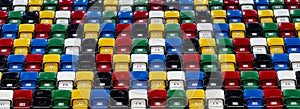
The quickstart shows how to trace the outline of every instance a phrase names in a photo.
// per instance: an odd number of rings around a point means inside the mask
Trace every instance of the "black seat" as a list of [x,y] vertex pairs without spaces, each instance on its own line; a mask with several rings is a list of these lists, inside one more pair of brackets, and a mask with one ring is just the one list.
[[1,85],[1,89],[12,90],[17,89],[19,86],[19,81],[20,77],[19,73],[15,72],[5,72],[2,74]]
[[96,52],[97,48],[97,40],[95,39],[85,38],[87,39],[82,39],[81,49],[81,53],[82,53],[86,54],[84,53],[93,54]]
[[112,76],[110,72],[97,72],[99,73],[95,73],[94,80],[93,85],[94,83],[94,88],[104,88],[108,89],[112,88]]
[[93,54],[81,54],[80,56],[79,54],[78,67],[77,66],[78,70],[82,71],[83,70],[94,71],[96,67],[95,59],[95,55]]

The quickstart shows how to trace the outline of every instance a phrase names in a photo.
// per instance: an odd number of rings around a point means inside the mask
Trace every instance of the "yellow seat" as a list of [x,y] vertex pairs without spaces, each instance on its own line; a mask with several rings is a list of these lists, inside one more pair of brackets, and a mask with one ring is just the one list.
[[204,90],[187,90],[186,93],[186,97],[188,101],[188,103],[189,109],[204,109],[205,104],[204,106],[205,93]]
[[221,66],[221,71],[235,71],[235,67],[236,59],[234,54],[219,54],[218,59]]
[[2,78],[2,72],[0,72],[0,81]]
[[230,30],[232,38],[244,38],[245,36],[245,28],[246,28],[244,23],[230,23],[229,26],[230,26]]
[[214,38],[200,38],[199,41],[199,43],[202,55],[203,54],[215,54],[215,49],[216,43]]
[[71,99],[73,109],[88,109],[90,96],[90,90],[80,89],[75,89],[77,90],[72,90],[72,94]]
[[295,29],[297,33],[299,39],[300,37],[300,23],[295,23]]
[[213,18],[213,23],[226,23],[226,11],[224,10],[211,10],[211,14]]
[[76,72],[75,86],[76,84],[77,88],[78,89],[91,89],[92,87],[93,80],[94,76],[94,72],[90,71],[80,71]]
[[114,66],[115,67],[114,70],[117,71],[129,71],[130,56],[131,55],[125,54],[116,54],[113,56]]
[[104,0],[104,8],[105,12],[107,10],[112,10],[117,11],[118,3],[119,0]]
[[30,39],[24,38],[18,38],[20,39],[15,39],[14,42],[14,54],[19,54],[24,55],[28,54],[30,46]]
[[41,6],[43,5],[44,0],[29,0],[28,3],[29,7],[29,11],[40,11],[41,10]]
[[115,39],[113,38],[100,38],[98,43],[99,51],[100,49],[100,54],[113,54],[114,47],[115,43]]
[[261,23],[273,22],[274,15],[272,10],[258,10],[258,16],[259,18]]
[[58,54],[45,54],[43,58],[43,64],[44,72],[58,72],[60,61],[60,55]]
[[149,74],[150,86],[151,90],[165,90],[167,77],[166,72],[162,71],[151,71],[153,72],[149,72]]
[[280,54],[284,53],[284,42],[283,38],[268,38],[267,41],[269,48],[271,54]]
[[98,39],[98,37],[100,29],[100,24],[84,24],[84,34],[85,38],[91,38]]
[[179,21],[180,14],[179,11],[165,11],[164,15],[166,20],[166,23],[171,24],[178,23]]
[[21,38],[25,38],[32,39],[33,33],[35,29],[35,25],[33,24],[20,24],[19,27],[19,37]]
[[203,10],[208,10],[208,0],[194,0],[194,3],[196,11]]
[[53,24],[53,20],[55,16],[55,11],[40,11],[40,23],[43,24]]
[[149,24],[148,29],[150,36],[150,38],[163,38],[164,36],[163,37],[164,31],[164,24]]

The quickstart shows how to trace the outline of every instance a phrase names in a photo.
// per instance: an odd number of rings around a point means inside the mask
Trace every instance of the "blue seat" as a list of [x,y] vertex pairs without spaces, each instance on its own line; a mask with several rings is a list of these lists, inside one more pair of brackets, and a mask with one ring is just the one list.
[[42,38],[35,38],[37,39],[33,39],[31,42],[31,46],[30,48],[31,50],[31,54],[44,54],[46,50],[47,44],[47,40]]
[[242,22],[242,12],[239,10],[227,10],[227,16],[229,23],[237,23]]
[[131,88],[138,89],[146,89],[148,86],[148,81],[149,77],[148,76],[148,72],[146,71],[132,71],[131,74]]
[[221,23],[217,24],[213,24],[213,28],[215,37],[218,38],[228,38],[229,36],[229,32],[230,34],[229,29],[229,25],[226,23]]
[[263,91],[260,89],[245,89],[244,91],[244,95],[247,105],[248,108],[246,109],[263,109],[264,104],[263,100],[264,101]]
[[100,23],[101,19],[101,14],[102,16],[101,11],[87,11],[86,15],[87,23]]
[[194,0],[179,0],[179,3],[181,7],[179,8],[182,10],[193,10],[194,6]]
[[21,89],[26,90],[30,90],[34,91],[36,87],[38,82],[38,76],[39,78],[38,73],[39,72],[22,72],[21,71],[20,76]]
[[149,67],[150,71],[164,71],[165,69],[165,64],[166,58],[164,54],[150,54],[148,57]]
[[114,38],[115,37],[116,25],[112,23],[104,23],[106,24],[101,24],[101,38]]
[[119,14],[118,15],[119,23],[123,24],[132,23],[133,16],[133,12],[131,11],[121,11],[117,13]]
[[106,109],[109,104],[110,95],[110,91],[109,90],[101,89],[93,89],[95,90],[91,90],[90,97],[91,109]]
[[180,54],[181,52],[182,42],[181,38],[167,38],[165,42],[167,50],[167,53],[170,54]]
[[286,38],[284,39],[285,45],[285,46],[287,50],[288,53],[300,53],[300,38]]
[[254,0],[255,5],[257,10],[264,10],[269,9],[269,0]]
[[7,61],[8,67],[8,71],[11,72],[18,72],[22,71],[25,60],[25,55],[9,55],[8,58],[8,63]]
[[3,38],[13,38],[13,39],[17,38],[18,34],[18,26],[20,25],[16,24],[4,24],[2,28],[2,34]]
[[74,9],[74,11],[79,11],[77,10],[86,11],[87,10],[88,2],[88,0],[74,0],[74,5],[73,3]]
[[275,70],[288,70],[289,68],[289,55],[287,54],[273,54],[272,57],[272,59]]
[[201,71],[187,71],[186,74],[186,79],[187,83],[186,81],[187,87],[189,89],[202,89],[203,87],[204,73]]
[[61,70],[64,71],[75,71],[76,69],[76,68],[78,61],[78,56],[76,55],[67,54],[63,54],[61,57]]

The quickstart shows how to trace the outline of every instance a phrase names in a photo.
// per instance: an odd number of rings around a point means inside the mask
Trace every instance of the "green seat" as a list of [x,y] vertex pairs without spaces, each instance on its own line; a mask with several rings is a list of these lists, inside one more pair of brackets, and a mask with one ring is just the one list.
[[148,9],[148,0],[134,0],[134,9],[136,10],[147,11]]
[[278,37],[279,36],[278,33],[278,27],[277,23],[263,23],[262,25],[263,29],[263,33],[266,38],[274,37]]
[[44,0],[43,7],[44,5],[43,9],[46,10],[54,10],[55,11],[58,5],[58,0]]
[[180,18],[182,23],[194,23],[195,16],[195,12],[192,10],[182,10],[180,13]]
[[176,109],[180,109],[186,106],[186,94],[185,90],[168,90],[167,95],[167,105],[171,107],[169,108]]
[[300,107],[300,90],[298,89],[287,89],[283,91],[283,95],[285,102],[285,103],[287,107],[287,109],[299,109]]
[[39,75],[39,80],[38,78],[39,82],[39,89],[42,90],[53,90],[56,85],[56,73],[54,72],[40,72]]
[[52,94],[52,101],[54,109],[68,109],[69,107],[71,96],[71,91],[69,90],[54,90]]
[[209,5],[211,10],[222,10],[223,8],[223,0],[209,0]]
[[51,28],[51,37],[54,38],[63,38],[64,39],[66,35],[67,30],[67,26],[62,24],[53,24]]
[[117,12],[112,10],[108,10],[110,11],[103,11],[103,14],[102,19],[103,17],[102,21],[103,19],[103,23],[116,23],[117,21]]
[[64,39],[60,38],[52,38],[48,40],[48,44],[47,49],[49,54],[61,54],[63,50],[64,44]]
[[165,34],[166,38],[179,37],[180,37],[180,25],[178,24],[165,24]]
[[284,1],[285,0],[270,0],[270,4],[273,10],[276,9],[283,9],[285,4]]
[[292,20],[294,23],[299,22],[300,22],[300,9],[296,9],[294,10],[290,10],[290,15],[292,19]]
[[148,39],[146,38],[136,38],[132,40],[132,49],[134,50],[132,50],[134,54],[147,54],[148,52]]
[[214,72],[218,71],[218,59],[216,54],[202,54],[201,57],[201,61],[204,72]]
[[217,44],[218,52],[220,54],[233,54],[233,43],[231,38],[220,38],[216,40]]
[[258,72],[256,71],[241,71],[241,78],[242,84],[245,89],[258,88],[259,83],[257,82],[259,81]]
[[20,24],[22,21],[23,16],[23,12],[21,11],[9,11],[8,16],[9,23],[18,24]]

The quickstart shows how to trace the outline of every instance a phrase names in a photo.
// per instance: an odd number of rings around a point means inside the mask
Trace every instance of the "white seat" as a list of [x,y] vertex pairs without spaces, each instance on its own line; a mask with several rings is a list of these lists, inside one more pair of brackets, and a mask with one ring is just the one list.
[[146,108],[148,99],[147,100],[148,95],[147,94],[147,90],[143,89],[132,89],[134,90],[129,90],[129,96],[131,107],[132,108],[136,108],[134,109],[141,108]]
[[300,68],[300,53],[290,53],[289,55],[289,59],[293,70],[299,70]]
[[133,54],[131,55],[132,69],[134,71],[145,71],[147,70],[148,56],[147,54]]
[[163,38],[150,38],[149,41],[149,43],[151,54],[164,54],[165,50],[165,39]]
[[253,53],[254,54],[266,54],[267,52],[267,43],[265,38],[251,38],[250,41]]
[[71,13],[70,11],[56,11],[55,15],[56,13],[55,17],[56,21],[56,24],[69,24]]
[[61,90],[72,90],[73,88],[73,83],[75,79],[75,72],[59,72],[57,73],[58,89]]
[[134,0],[119,0],[120,11],[132,11],[133,1]]
[[239,3],[241,7],[241,10],[253,10],[254,9],[253,5],[254,7],[254,1],[252,0],[239,0]]
[[167,78],[169,82],[169,88],[172,89],[184,89],[185,85],[184,86],[185,82],[185,72],[183,71],[168,71],[167,74]]
[[205,91],[206,101],[208,102],[206,102],[209,108],[210,109],[223,109],[224,105],[223,106],[225,97],[224,93],[225,92],[221,89],[208,89]]
[[13,104],[11,104],[13,100],[13,95],[14,91],[12,90],[0,90],[0,109],[10,109],[10,106]]
[[212,38],[213,37],[212,34],[213,28],[211,23],[198,23],[197,25],[197,29],[199,33],[199,38]]
[[69,38],[65,39],[65,43],[64,41],[65,47],[65,54],[70,54],[79,55],[81,43],[81,39],[79,38]]
[[164,20],[163,22],[164,18],[164,12],[162,11],[150,11],[149,13],[150,23],[153,24],[163,24]]
[[296,78],[295,71],[287,70],[285,71],[277,71],[277,75],[280,82],[281,88],[281,90],[290,89],[295,89],[296,87]]
[[28,3],[28,0],[13,0],[13,5],[14,11],[26,11],[26,7]]
[[289,16],[290,18],[289,10],[287,9],[275,9],[277,10],[273,10],[275,18],[276,18],[277,23],[284,22],[289,22]]

